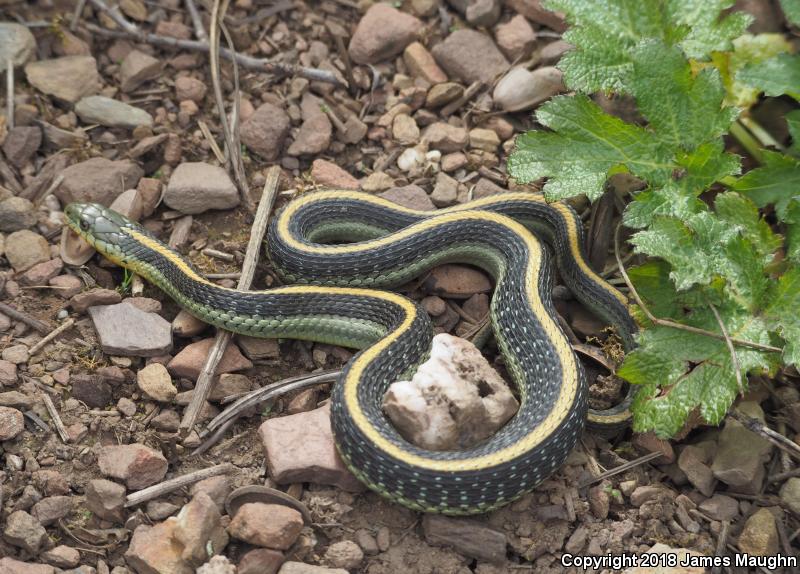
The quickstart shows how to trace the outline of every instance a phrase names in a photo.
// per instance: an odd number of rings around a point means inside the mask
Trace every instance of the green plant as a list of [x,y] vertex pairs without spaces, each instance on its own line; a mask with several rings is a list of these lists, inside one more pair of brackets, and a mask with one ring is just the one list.
[[117,290],[121,295],[129,294],[131,289],[132,284],[135,274],[127,269],[123,269],[123,277],[122,281],[118,287],[117,286]]
[[[563,38],[575,46],[559,63],[566,84],[576,95],[556,97],[539,108],[535,118],[544,128],[521,135],[508,163],[510,174],[522,183],[547,178],[542,190],[550,200],[564,199],[584,194],[592,201],[604,195],[610,176],[627,172],[642,181],[642,191],[632,193],[621,221],[634,232],[629,239],[635,252],[651,258],[627,272],[644,305],[638,347],[627,355],[618,374],[639,387],[634,404],[634,429],[668,436],[678,432],[694,409],[710,424],[718,424],[747,382],[746,374],[772,374],[784,365],[800,366],[800,184],[800,110],[785,116],[794,143],[786,151],[762,149],[772,138],[746,114],[760,93],[800,97],[800,56],[790,55],[790,44],[780,35],[746,35],[750,16],[729,10],[733,0],[549,0],[547,7],[565,13],[571,26]],[[598,91],[633,97],[644,122],[630,123],[605,111],[588,96]],[[724,135],[732,134],[761,166],[741,176],[742,158],[725,150]],[[788,19],[796,25],[800,14],[800,0],[781,0]]]

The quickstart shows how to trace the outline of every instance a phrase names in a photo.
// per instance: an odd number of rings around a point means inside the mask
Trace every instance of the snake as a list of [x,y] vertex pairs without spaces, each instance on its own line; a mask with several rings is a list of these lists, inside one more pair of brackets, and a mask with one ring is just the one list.
[[[372,194],[341,189],[302,193],[271,218],[267,234],[267,253],[284,285],[256,292],[225,288],[206,279],[190,261],[138,224],[102,205],[76,202],[65,207],[65,223],[106,258],[156,285],[192,315],[214,326],[247,336],[315,341],[357,349],[331,391],[331,424],[335,446],[348,469],[372,490],[397,503],[417,511],[455,515],[483,513],[500,507],[533,490],[563,464],[587,424],[616,429],[629,423],[631,394],[607,412],[589,409],[587,376],[559,323],[552,299],[556,263],[560,277],[577,299],[613,328],[627,351],[635,346],[637,326],[626,296],[602,279],[586,261],[581,217],[566,203],[546,201],[540,193],[508,191],[438,210],[420,212]],[[433,331],[430,317],[418,304],[393,290],[445,263],[469,264],[485,270],[495,281],[489,310],[491,329],[519,398],[519,410],[501,429],[480,444],[459,450],[432,451],[415,445],[403,438],[382,411],[382,399],[390,384],[410,375],[429,356]]]

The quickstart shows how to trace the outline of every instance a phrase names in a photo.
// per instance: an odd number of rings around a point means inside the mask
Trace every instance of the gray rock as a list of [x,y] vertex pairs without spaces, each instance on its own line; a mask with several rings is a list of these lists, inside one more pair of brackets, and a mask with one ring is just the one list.
[[12,197],[0,203],[0,232],[13,232],[28,228],[34,225],[37,221],[37,217],[32,202],[22,197]]
[[374,64],[398,54],[407,46],[415,40],[423,25],[421,21],[415,17],[400,11],[384,3],[375,3],[365,14],[361,19],[351,39],[348,49],[350,56],[358,64]]
[[0,22],[0,72],[5,72],[8,60],[12,59],[14,67],[20,66],[26,63],[35,53],[37,45],[34,36],[26,26],[20,24],[9,22]]
[[26,512],[20,510],[12,513],[8,516],[5,527],[3,531],[3,538],[10,544],[22,548],[34,555],[41,549],[47,545],[48,541],[47,533],[44,527],[32,516]]
[[134,356],[148,357],[162,355],[172,351],[172,339],[170,323],[155,313],[145,313],[134,306],[123,302],[115,305],[89,307],[89,314],[97,332],[103,352],[111,355]]
[[58,520],[67,517],[73,510],[72,497],[68,496],[52,496],[44,498],[35,504],[31,509],[31,513],[44,527],[52,524]]
[[498,82],[493,94],[493,98],[497,106],[503,110],[511,112],[531,109],[565,90],[561,71],[554,67],[542,67],[531,72],[524,67],[515,67]]
[[498,21],[501,10],[501,0],[474,0],[466,7],[466,17],[468,22],[474,26],[479,27],[488,27],[493,25]]
[[442,172],[437,174],[435,185],[430,197],[431,200],[435,206],[440,208],[454,205],[457,201],[458,183],[455,179]]
[[240,201],[238,191],[225,170],[220,167],[200,162],[190,162],[180,164],[172,173],[163,198],[164,203],[171,208],[187,214],[195,214],[202,213],[210,209],[230,209],[237,206]]
[[162,70],[162,66],[161,61],[155,58],[137,50],[131,50],[121,63],[119,71],[120,79],[120,89],[125,93],[131,92],[147,81],[151,80],[159,76]]
[[797,514],[800,514],[800,478],[795,477],[791,477],[781,487],[779,494],[781,499],[791,510]]
[[491,83],[494,77],[506,71],[509,65],[506,59],[489,36],[470,29],[461,29],[450,34],[444,41],[433,48],[432,52],[437,62],[445,71],[449,77],[457,77],[469,83],[480,81],[487,83]]
[[6,257],[13,268],[17,272],[25,271],[35,265],[50,260],[50,246],[46,239],[42,236],[30,230],[21,230],[12,233],[6,238],[5,249]]
[[62,172],[64,180],[54,193],[63,205],[74,201],[85,202],[95,202],[108,206],[125,190],[135,188],[139,180],[143,175],[143,170],[135,163],[129,160],[120,160],[114,161],[99,157],[90,159],[68,167]]
[[733,520],[739,513],[739,505],[737,500],[731,497],[721,494],[714,494],[712,497],[699,504],[699,509],[712,519],[720,521],[727,520]]
[[88,509],[102,519],[114,523],[118,523],[123,521],[124,511],[124,506],[126,499],[126,491],[125,487],[115,482],[103,479],[95,479],[88,482],[85,489],[86,499],[86,505]]
[[423,211],[430,211],[435,210],[435,206],[423,189],[416,185],[411,184],[403,187],[392,188],[377,195],[383,198],[408,208]]
[[3,144],[3,151],[10,162],[17,168],[22,168],[29,161],[39,148],[42,142],[42,130],[36,126],[19,126],[9,131]]
[[110,404],[113,399],[111,386],[107,382],[97,375],[84,375],[78,374],[71,377],[72,397],[81,401],[91,408],[104,408]]
[[152,116],[144,110],[114,99],[103,96],[90,96],[81,99],[75,106],[75,111],[84,123],[97,124],[109,127],[134,128],[140,126],[152,127],[153,121]]
[[74,103],[85,96],[97,93],[100,88],[100,81],[95,59],[89,56],[69,56],[60,58],[28,63],[25,67],[25,72],[29,83],[40,91],[70,103]]
[[683,448],[678,458],[678,466],[686,475],[690,483],[696,487],[704,496],[712,496],[716,482],[710,467],[706,464],[707,460],[704,452],[700,449],[692,445],[688,445]]
[[529,54],[536,42],[536,34],[527,19],[520,15],[516,15],[508,22],[497,26],[495,36],[498,46],[503,53],[512,61]]
[[269,103],[264,103],[256,109],[252,116],[242,123],[240,130],[241,141],[244,145],[267,161],[273,161],[281,155],[284,142],[290,128],[290,119],[287,113],[281,108]]
[[315,155],[323,152],[327,150],[330,144],[332,135],[332,125],[330,120],[326,114],[317,114],[305,120],[301,126],[294,141],[287,150],[287,154],[292,156],[311,155]]
[[468,519],[453,518],[431,514],[423,516],[423,527],[426,541],[431,544],[441,546],[451,546],[459,553],[488,562],[499,563],[505,562],[506,556],[506,536],[501,532],[495,530],[479,522]]
[[[763,479],[764,465],[768,459],[772,448],[768,441],[746,428],[737,421],[729,418],[719,436],[719,447],[716,453],[711,467],[715,477],[730,486],[739,488],[751,486]],[[760,406],[756,403],[743,402],[738,406],[739,410],[764,421],[764,415]]]

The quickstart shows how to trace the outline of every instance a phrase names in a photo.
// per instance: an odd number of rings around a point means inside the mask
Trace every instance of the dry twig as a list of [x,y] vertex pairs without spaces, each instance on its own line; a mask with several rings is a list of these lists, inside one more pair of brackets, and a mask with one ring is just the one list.
[[51,330],[49,326],[43,322],[33,317],[22,311],[16,309],[5,303],[0,302],[0,313],[4,314],[13,319],[20,321],[24,323],[38,332],[43,335],[47,335]]
[[735,420],[753,432],[763,437],[777,447],[799,460],[800,460],[800,445],[777,432],[769,428],[766,424],[735,409],[732,409],[727,416]]
[[603,480],[607,478],[619,474],[663,455],[659,452],[652,452],[638,458],[606,471],[592,478],[585,480],[578,485],[578,488],[582,488]]
[[131,507],[159,497],[165,494],[207,478],[229,473],[234,471],[236,467],[230,463],[226,463],[186,474],[160,483],[130,494],[126,497],[125,507]]
[[744,389],[741,368],[735,348],[719,313],[716,308],[716,306],[709,302],[709,305],[719,325],[730,354],[735,375],[740,395],[744,394]]
[[29,354],[32,356],[47,344],[59,335],[73,326],[75,322],[75,319],[70,318],[55,329],[46,335],[37,343],[29,349]]
[[195,3],[194,0],[185,0],[186,7],[192,21],[196,38],[201,41],[206,41],[208,37],[203,24],[202,19]]
[[6,61],[6,77],[7,83],[6,87],[7,93],[7,101],[6,118],[7,126],[9,130],[14,128],[14,93],[15,89],[14,68],[14,63],[13,58],[9,56]]
[[57,431],[63,443],[68,442],[69,436],[53,401],[47,393],[41,395],[41,397]]

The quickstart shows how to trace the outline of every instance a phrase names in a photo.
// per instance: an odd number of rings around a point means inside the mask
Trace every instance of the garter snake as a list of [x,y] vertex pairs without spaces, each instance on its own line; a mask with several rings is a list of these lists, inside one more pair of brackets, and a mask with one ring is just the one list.
[[[505,193],[434,212],[415,211],[374,196],[344,189],[306,194],[289,203],[270,223],[267,248],[275,269],[290,285],[263,291],[239,291],[218,286],[203,278],[188,261],[137,224],[97,204],[71,204],[65,209],[67,224],[107,258],[154,283],[195,316],[218,327],[249,336],[311,340],[362,349],[347,365],[332,392],[331,420],[337,447],[350,470],[373,490],[414,510],[452,514],[480,513],[503,505],[531,490],[562,464],[578,439],[587,418],[587,386],[583,370],[558,322],[550,297],[553,280],[550,249],[537,238],[552,246],[562,279],[578,299],[614,327],[628,349],[632,347],[636,327],[624,296],[593,272],[583,256],[581,219],[564,203],[547,204],[539,194]],[[479,266],[492,275],[496,285],[490,312],[495,337],[520,396],[519,412],[501,429],[484,443],[464,450],[435,452],[416,447],[403,439],[381,412],[382,397],[390,383],[413,370],[428,354],[433,331],[427,314],[407,298],[386,290],[404,283],[447,261]],[[628,399],[611,411],[589,412],[589,421],[596,425],[619,426],[629,420]]]

